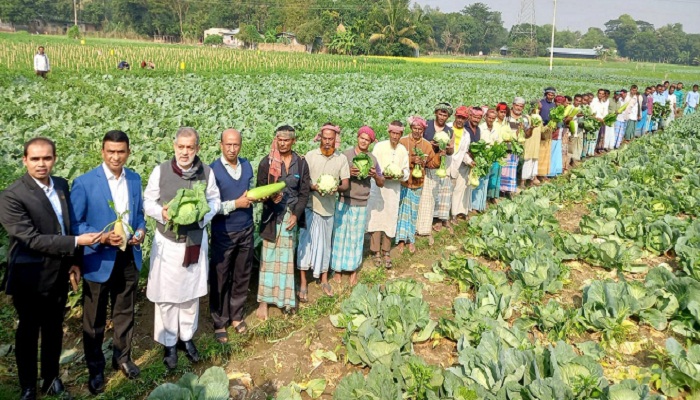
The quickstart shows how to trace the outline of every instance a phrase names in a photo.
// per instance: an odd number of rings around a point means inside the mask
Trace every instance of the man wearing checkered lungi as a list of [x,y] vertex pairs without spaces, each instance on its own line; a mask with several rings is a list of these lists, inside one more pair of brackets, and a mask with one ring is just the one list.
[[258,167],[257,187],[277,182],[286,182],[285,189],[263,203],[259,232],[262,239],[262,247],[257,299],[259,306],[256,314],[262,321],[268,318],[268,303],[285,310],[290,310],[296,307],[294,271],[294,259],[298,226],[305,224],[304,211],[310,195],[310,178],[308,165],[304,159],[292,150],[296,135],[293,127],[285,125],[278,128],[272,144],[270,154],[262,159]]
[[[356,146],[343,152],[350,166],[350,185],[349,190],[340,193],[335,212],[331,257],[331,267],[334,272],[334,279],[337,283],[341,283],[341,274],[349,272],[349,284],[353,287],[357,282],[357,271],[362,262],[363,247],[367,213],[367,204],[370,193],[372,178],[375,182],[376,186],[380,188],[384,186],[384,179],[376,158],[369,151],[369,146],[376,141],[376,133],[368,126],[363,126],[358,131]],[[371,167],[365,172],[357,166],[365,160],[355,162],[357,156],[367,157],[371,159]]]
[[[420,205],[418,213],[417,232],[420,235],[428,236],[431,243],[433,242],[431,227],[435,218],[436,222],[432,227],[437,232],[444,226],[453,231],[449,222],[450,208],[452,193],[451,179],[443,178],[436,175],[436,169],[427,168],[426,173],[425,184],[422,192]],[[446,125],[447,121],[454,111],[450,103],[439,103],[434,107],[435,119],[427,121],[427,126],[424,133],[423,138],[432,144],[434,153],[441,152],[440,145],[434,140],[436,133],[443,131],[449,135],[451,141],[444,150],[446,158],[454,153],[454,141],[452,128]]]

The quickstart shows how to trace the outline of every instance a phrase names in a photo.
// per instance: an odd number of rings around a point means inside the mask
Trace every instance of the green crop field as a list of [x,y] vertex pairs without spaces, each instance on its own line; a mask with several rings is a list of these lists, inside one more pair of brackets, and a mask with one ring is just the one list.
[[[144,398],[161,383],[178,381],[184,373],[200,374],[209,366],[223,366],[235,394],[246,393],[278,398],[391,399],[615,399],[700,398],[700,226],[696,220],[700,206],[700,115],[679,120],[662,134],[636,140],[619,151],[590,160],[563,177],[499,203],[458,228],[454,237],[442,232],[432,248],[420,241],[417,255],[396,257],[396,269],[390,273],[367,266],[361,274],[361,286],[340,290],[334,299],[314,298],[295,315],[251,323],[253,333],[223,346],[213,342],[208,314],[202,313],[197,341],[207,360],[193,368],[184,363],[172,374],[160,364],[160,348],[151,340],[150,322],[138,322],[135,354],[145,373],[135,382],[113,375],[103,399]],[[371,125],[384,140],[388,122],[415,114],[431,117],[433,104],[446,100],[455,105],[491,105],[518,96],[537,100],[548,85],[568,94],[655,84],[667,79],[691,85],[700,79],[700,68],[661,64],[602,62],[598,60],[557,60],[551,73],[546,59],[428,57],[405,59],[278,53],[87,38],[85,44],[63,38],[22,34],[0,34],[0,189],[23,174],[21,144],[37,134],[56,140],[59,160],[54,172],[71,180],[100,163],[100,141],[106,130],[119,129],[129,133],[133,150],[127,166],[141,174],[144,183],[154,166],[172,156],[172,139],[178,127],[193,126],[202,136],[201,158],[209,163],[219,156],[218,134],[230,126],[243,131],[243,153],[255,166],[268,151],[275,126],[293,124],[299,133],[295,150],[302,154],[317,145],[311,139],[327,120],[342,126],[343,148],[350,146],[360,125]],[[80,306],[73,295],[66,331],[65,380],[79,398],[88,398],[80,332]],[[0,398],[12,398],[18,391],[12,345],[14,313],[5,295],[0,300]],[[38,45],[44,45],[53,67],[46,82],[32,74],[32,55]],[[152,319],[152,306],[141,292],[139,318]],[[140,60],[153,60],[156,70],[140,70]],[[131,62],[131,71],[116,70],[120,59]],[[0,254],[5,259],[7,237],[2,231]]]

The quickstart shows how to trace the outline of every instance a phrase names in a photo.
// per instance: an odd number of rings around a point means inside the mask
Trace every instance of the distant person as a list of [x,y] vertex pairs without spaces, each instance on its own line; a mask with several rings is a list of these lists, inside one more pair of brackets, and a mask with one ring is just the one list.
[[140,67],[143,69],[155,69],[155,64],[151,61],[145,61],[145,60],[141,62]]
[[39,45],[38,49],[38,53],[34,57],[34,69],[37,76],[41,76],[42,78],[47,79],[47,75],[50,70],[50,65],[48,57],[44,52],[44,47]]
[[130,65],[127,61],[121,60],[123,61],[120,61],[117,67],[120,70],[130,70]]

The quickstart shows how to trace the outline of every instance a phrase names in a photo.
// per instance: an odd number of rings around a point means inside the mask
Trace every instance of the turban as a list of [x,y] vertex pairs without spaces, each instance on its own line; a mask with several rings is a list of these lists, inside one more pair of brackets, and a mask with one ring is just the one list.
[[360,128],[357,133],[358,137],[363,134],[367,134],[369,137],[371,142],[376,142],[376,135],[372,128],[368,126],[365,125]]
[[317,134],[314,139],[315,142],[321,141],[322,133],[325,130],[330,130],[336,133],[335,147],[336,149],[340,148],[341,143],[341,139],[340,136],[341,130],[339,126],[336,126],[329,123],[327,123],[322,126]]
[[525,99],[522,97],[515,97],[513,101],[513,104],[524,105],[525,103]]
[[479,107],[474,106],[476,107],[472,107],[471,112],[471,114],[477,116],[482,117],[484,113],[483,109]]
[[556,96],[555,98],[555,102],[558,103],[562,103],[567,99],[563,96]]
[[544,89],[544,92],[545,94],[550,93],[556,93],[556,89],[553,87],[548,87]]
[[390,133],[395,132],[401,134],[403,134],[404,130],[404,127],[402,126],[397,125],[393,124],[390,124],[388,127],[388,132]]
[[469,111],[467,107],[462,105],[463,106],[460,106],[456,109],[455,114],[456,116],[465,117],[465,118],[469,117]]
[[453,108],[451,104],[447,102],[442,102],[435,105],[434,110],[436,112],[441,110],[447,112],[450,117],[453,113]]
[[496,107],[496,111],[508,111],[508,107],[506,103],[500,102],[502,103],[498,103]]
[[421,126],[423,129],[427,128],[427,124],[426,120],[419,116],[412,116],[408,118],[408,122],[410,126],[415,125]]

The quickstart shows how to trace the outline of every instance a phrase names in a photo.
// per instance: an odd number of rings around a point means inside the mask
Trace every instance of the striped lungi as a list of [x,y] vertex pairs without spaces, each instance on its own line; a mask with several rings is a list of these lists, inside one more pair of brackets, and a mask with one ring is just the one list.
[[331,267],[334,271],[341,272],[349,272],[357,270],[362,262],[362,256],[363,250],[365,225],[367,214],[367,206],[352,206],[340,201],[336,205],[336,209],[334,217],[334,222],[331,257]]
[[412,189],[402,186],[401,193],[398,222],[395,241],[397,243],[404,241],[408,243],[414,243],[415,241],[416,223],[418,210],[421,198],[423,188]]
[[299,244],[297,257],[298,259],[298,269],[305,271],[311,269],[313,272],[313,277],[318,278],[324,273],[328,271],[330,263],[332,246],[332,239],[334,216],[322,216],[312,211],[308,206],[305,210],[305,216],[306,228],[300,229]]
[[444,221],[448,220],[450,216],[450,212],[452,192],[452,181],[449,177],[442,178],[436,177],[438,180],[438,184],[433,217]]
[[492,198],[496,199],[500,197],[501,177],[502,168],[499,162],[494,162],[492,165],[489,176],[487,191],[487,198]]
[[529,159],[524,161],[522,170],[522,174],[521,176],[523,180],[532,180],[536,178],[538,173],[538,169],[539,159]]
[[487,191],[489,179],[489,175],[479,178],[479,186],[475,188],[472,186],[472,192],[471,205],[472,209],[478,211],[482,211],[486,209]]
[[628,120],[626,124],[625,132],[624,136],[625,140],[630,141],[635,137],[636,125],[636,121],[632,120]]
[[615,137],[614,148],[616,149],[620,147],[625,137],[625,134],[627,123],[626,121],[616,121],[614,127]]
[[441,178],[437,177],[435,173],[436,169],[428,169],[424,169],[425,175],[424,183],[418,209],[418,214],[416,224],[416,232],[420,235],[427,235],[431,234],[432,228],[432,224],[437,204],[439,188]]
[[277,237],[274,242],[263,240],[262,245],[257,302],[262,303],[273,304],[280,308],[292,308],[296,307],[294,272],[294,255],[296,244],[296,227],[291,230],[286,229],[291,214],[289,210],[285,215],[282,222],[276,226]]
[[562,160],[562,164],[564,169],[569,166],[570,159],[569,152],[568,148],[569,148],[569,136],[566,130],[562,130],[561,147]]
[[562,160],[561,139],[556,140],[551,140],[551,156],[550,167],[547,177],[554,177],[562,173]]
[[597,139],[595,150],[604,150],[606,141],[605,139],[606,133],[606,127],[604,124],[600,129],[598,134]]
[[508,153],[506,160],[506,165],[502,167],[501,176],[501,191],[506,192],[515,192],[517,189],[517,173],[519,158],[518,156],[512,153]]
[[584,146],[583,141],[583,135],[579,132],[576,137],[572,136],[570,137],[569,152],[573,161],[580,161],[583,151]]

